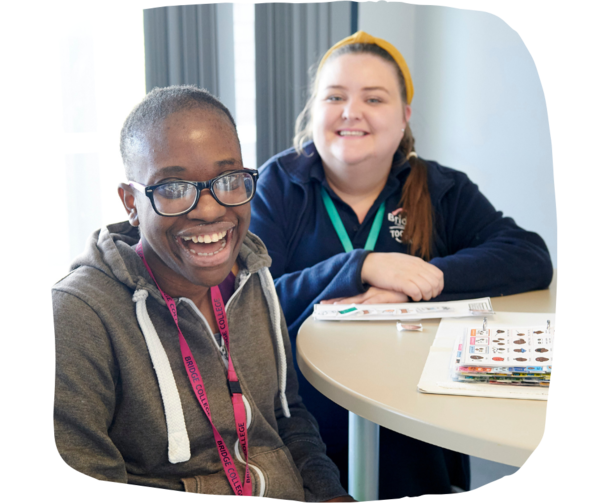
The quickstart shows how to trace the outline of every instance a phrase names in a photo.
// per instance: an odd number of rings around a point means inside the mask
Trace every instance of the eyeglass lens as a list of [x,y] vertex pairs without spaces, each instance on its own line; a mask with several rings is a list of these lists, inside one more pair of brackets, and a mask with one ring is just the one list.
[[[196,198],[197,187],[187,182],[171,182],[159,186],[153,191],[154,202],[157,209],[160,213],[167,215],[175,215],[189,210],[193,205]],[[218,202],[227,205],[237,205],[242,204],[250,200],[254,191],[254,180],[251,174],[247,173],[234,173],[218,178],[213,184],[212,188]]]

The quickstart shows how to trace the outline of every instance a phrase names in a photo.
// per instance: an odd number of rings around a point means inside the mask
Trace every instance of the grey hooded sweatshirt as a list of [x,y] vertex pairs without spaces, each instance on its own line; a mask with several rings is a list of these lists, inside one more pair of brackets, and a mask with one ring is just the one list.
[[[133,247],[139,240],[138,230],[125,222],[99,230],[89,239],[85,253],[73,263],[70,273],[53,287],[56,346],[55,438],[59,453],[70,467],[98,479],[209,494],[234,494],[225,476],[211,427],[192,390],[182,360],[176,326],[165,303]],[[339,483],[339,471],[325,453],[325,447],[319,435],[317,423],[301,402],[286,326],[268,269],[271,261],[261,240],[249,232],[240,249],[235,291],[226,307],[230,331],[231,356],[242,388],[248,423],[249,462],[254,495],[296,500],[321,501],[348,494]],[[243,479],[245,466],[236,431],[232,405],[226,377],[227,358],[202,314],[189,299],[180,298],[176,300],[180,327],[195,358],[205,384],[213,420],[234,459],[239,476]]]

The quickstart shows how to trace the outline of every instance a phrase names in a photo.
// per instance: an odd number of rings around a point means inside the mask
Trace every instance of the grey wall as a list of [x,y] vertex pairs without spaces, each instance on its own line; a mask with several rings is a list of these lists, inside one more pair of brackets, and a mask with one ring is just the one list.
[[411,125],[415,135],[417,152],[423,157],[466,172],[497,208],[515,219],[520,226],[539,233],[546,241],[556,268],[557,231],[551,144],[544,93],[534,62],[519,35],[499,18],[487,13],[442,7],[418,6],[400,3],[369,3],[359,3],[358,28],[392,43],[402,52],[412,73],[415,87]]

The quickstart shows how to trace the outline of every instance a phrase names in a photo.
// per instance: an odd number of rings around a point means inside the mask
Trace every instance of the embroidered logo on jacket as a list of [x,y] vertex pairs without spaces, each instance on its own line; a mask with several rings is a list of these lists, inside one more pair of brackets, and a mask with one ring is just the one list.
[[388,214],[388,221],[392,223],[389,227],[390,233],[392,238],[395,239],[398,243],[402,243],[402,237],[406,224],[406,217],[400,216],[401,209],[399,208]]

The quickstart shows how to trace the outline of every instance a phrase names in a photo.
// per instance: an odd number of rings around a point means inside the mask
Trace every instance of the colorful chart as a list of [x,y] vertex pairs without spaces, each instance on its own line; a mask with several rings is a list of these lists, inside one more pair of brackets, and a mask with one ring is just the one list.
[[504,328],[498,327],[488,328],[484,326],[475,328],[467,328],[464,335],[458,338],[456,345],[456,355],[452,368],[452,379],[461,382],[481,382],[495,384],[529,386],[548,386],[550,381],[553,353],[554,328],[549,326],[543,327]]

